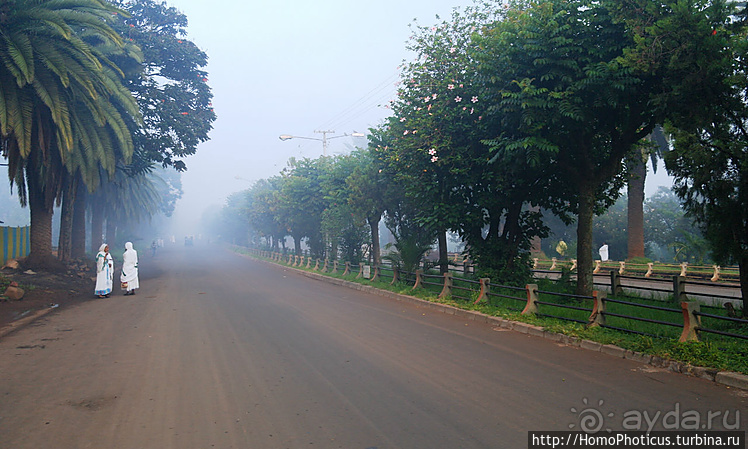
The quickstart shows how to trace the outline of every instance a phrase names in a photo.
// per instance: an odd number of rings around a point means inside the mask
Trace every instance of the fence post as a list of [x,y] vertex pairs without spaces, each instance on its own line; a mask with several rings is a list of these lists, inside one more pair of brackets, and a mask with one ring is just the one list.
[[329,260],[327,258],[324,260],[324,264],[323,267],[321,271],[323,272],[327,272],[328,270],[328,266]]
[[577,267],[577,259],[572,259],[572,264],[570,270],[570,272],[573,272]]
[[673,293],[675,302],[680,302],[687,301],[687,297],[685,289],[686,279],[684,276],[673,276]]
[[612,296],[617,296],[622,294],[623,292],[620,279],[620,274],[614,270],[610,270],[611,286],[611,292]]
[[317,258],[315,264],[314,269],[313,267],[313,271],[318,271],[319,269],[320,259]]
[[422,281],[423,270],[419,269],[415,271],[415,284],[413,288],[412,289],[414,290],[420,287],[423,287],[423,279]]
[[527,297],[527,301],[526,305],[524,309],[521,313],[522,315],[531,314],[538,314],[538,308],[536,303],[539,299],[538,292],[538,288],[537,284],[526,284]]
[[295,256],[291,254],[289,255],[288,264],[290,265],[292,264]]
[[650,278],[653,273],[653,263],[649,262],[651,263],[647,263],[648,269],[646,273],[645,274],[645,278]]
[[374,271],[372,276],[370,280],[371,282],[378,281],[379,281],[380,272],[379,270],[379,266],[374,266]]
[[593,310],[589,318],[588,322],[588,326],[591,327],[601,326],[605,325],[605,319],[606,293],[598,291],[593,291],[593,295],[594,301]]
[[333,263],[333,268],[331,272],[333,273],[337,273],[338,269],[338,264],[339,266],[338,260],[334,260]]
[[554,270],[556,267],[557,262],[557,258],[553,257],[555,258],[552,258],[552,264],[548,271],[550,271]]
[[449,296],[451,296],[451,292],[453,284],[453,280],[452,273],[448,272],[447,272],[443,274],[444,278],[444,284],[442,292],[438,295],[438,298],[443,298]]
[[681,271],[680,276],[685,278],[688,265],[688,262],[683,262],[679,265],[681,266]]
[[485,299],[488,303],[488,294],[490,290],[490,278],[481,278],[480,280],[480,284],[481,288],[480,293],[474,304],[476,304],[482,300],[483,299]]
[[356,279],[362,278],[363,276],[363,267],[364,267],[363,263],[360,262],[359,265],[359,272],[356,277]]
[[393,267],[393,279],[390,285],[393,285],[399,281],[399,270],[397,267]]
[[596,263],[595,267],[593,271],[593,274],[599,273],[601,269],[601,260],[596,260],[595,263]]
[[307,261],[306,268],[310,268],[311,267],[312,257],[310,254],[307,258]]
[[343,273],[343,277],[351,273],[350,272],[351,265],[349,261],[346,261],[345,264],[345,268]]
[[698,334],[698,330],[701,325],[701,318],[696,314],[700,311],[700,307],[697,302],[683,301],[681,304],[683,315],[684,324],[682,333],[679,339],[679,342],[694,341],[699,341]]
[[713,265],[714,273],[714,274],[710,280],[713,282],[717,282],[719,280],[720,274],[720,266],[716,265]]
[[540,260],[536,257],[537,258],[533,258],[533,270],[536,270],[538,266],[538,261]]
[[623,275],[625,271],[626,262],[624,261],[620,261],[619,264],[619,269],[618,273],[621,275]]

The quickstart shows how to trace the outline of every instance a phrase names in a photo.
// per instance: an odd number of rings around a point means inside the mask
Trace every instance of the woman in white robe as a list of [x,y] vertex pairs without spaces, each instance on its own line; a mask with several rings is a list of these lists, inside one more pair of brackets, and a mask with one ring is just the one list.
[[126,242],[125,247],[126,250],[123,255],[123,265],[121,275],[121,285],[123,290],[126,290],[124,294],[127,295],[135,295],[135,290],[139,288],[138,269],[138,255],[131,242]]
[[96,265],[97,275],[96,280],[95,293],[100,298],[109,297],[112,291],[114,267],[112,256],[109,252],[109,248],[107,244],[102,244],[100,247],[96,257]]

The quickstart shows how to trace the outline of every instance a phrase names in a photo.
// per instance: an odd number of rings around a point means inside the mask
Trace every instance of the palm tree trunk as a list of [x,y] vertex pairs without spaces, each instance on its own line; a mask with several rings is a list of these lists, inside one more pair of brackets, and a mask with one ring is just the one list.
[[742,302],[743,316],[744,318],[748,317],[748,251],[743,251],[739,261],[739,265],[740,281],[742,296]]
[[69,262],[72,258],[72,239],[75,196],[77,188],[77,177],[72,177],[65,171],[63,183],[63,193],[61,213],[60,229],[58,243],[58,259],[63,262]]
[[635,157],[631,160],[632,165],[629,171],[628,180],[628,259],[631,259],[645,256],[644,245],[644,217],[643,212],[644,190],[647,172],[646,161],[639,157]]
[[117,226],[115,221],[110,217],[106,217],[106,242],[110,247],[114,247],[116,243],[116,238]]
[[86,240],[86,203],[87,191],[85,186],[79,178],[74,205],[71,244],[71,255],[73,259],[83,259],[86,255],[86,250],[85,246]]
[[98,252],[99,248],[103,242],[104,209],[94,201],[92,201],[91,208],[92,212],[91,225],[91,252],[95,254]]
[[52,179],[48,183],[41,179],[44,173],[43,162],[39,161],[39,156],[32,154],[27,160],[25,167],[28,192],[28,203],[30,211],[30,252],[26,259],[25,266],[36,269],[59,269],[62,267],[52,254],[52,222],[54,199],[51,186],[56,184]]

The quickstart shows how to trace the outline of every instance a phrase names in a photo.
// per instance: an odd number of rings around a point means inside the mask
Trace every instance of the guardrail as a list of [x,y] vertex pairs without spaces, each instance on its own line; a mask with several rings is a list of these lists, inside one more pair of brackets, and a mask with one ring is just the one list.
[[412,285],[411,290],[430,289],[435,293],[440,289],[439,298],[459,300],[476,304],[482,301],[527,315],[532,314],[538,316],[574,322],[593,327],[597,326],[617,331],[661,338],[677,338],[681,341],[697,341],[710,334],[733,339],[748,340],[748,320],[704,312],[702,308],[710,308],[693,301],[687,301],[686,285],[696,281],[686,281],[682,276],[673,276],[673,296],[679,300],[679,309],[653,304],[654,300],[625,300],[619,298],[625,286],[620,281],[626,277],[614,271],[610,275],[611,298],[605,291],[595,291],[592,297],[538,290],[537,284],[529,284],[523,287],[494,284],[487,278],[474,280],[456,276],[451,272],[440,275],[420,271],[408,272],[389,266],[372,266],[344,262],[344,271],[340,272],[340,262],[317,259],[301,256],[283,256],[277,253],[250,249],[253,254],[283,264],[360,279]]

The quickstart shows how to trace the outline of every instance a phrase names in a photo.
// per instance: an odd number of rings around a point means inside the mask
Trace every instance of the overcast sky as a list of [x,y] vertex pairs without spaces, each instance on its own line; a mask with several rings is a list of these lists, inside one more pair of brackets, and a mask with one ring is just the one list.
[[[229,194],[248,188],[252,181],[278,174],[291,156],[315,158],[322,154],[321,141],[298,139],[280,141],[281,133],[318,139],[317,130],[333,130],[337,134],[364,132],[380,123],[390,112],[381,106],[394,98],[399,65],[410,56],[405,48],[410,32],[409,26],[416,18],[421,25],[432,25],[450,16],[453,8],[471,5],[473,0],[381,0],[374,2],[343,0],[276,0],[269,2],[226,0],[168,0],[168,4],[185,13],[189,21],[188,37],[209,55],[209,83],[214,93],[213,106],[218,117],[210,134],[211,140],[202,144],[195,155],[187,159],[188,170],[183,176],[184,197],[178,203],[174,218],[180,225],[175,234],[197,233],[196,225],[205,208],[213,204],[222,205]],[[347,152],[351,145],[365,146],[367,140],[342,137],[330,141],[329,153]],[[650,195],[661,180],[649,178],[647,191]]]
[[[184,225],[198,221],[203,206],[215,203],[222,204],[228,194],[250,187],[251,181],[277,175],[291,156],[315,158],[322,154],[321,141],[298,139],[280,141],[281,134],[321,139],[314,131],[333,130],[338,135],[364,131],[380,123],[389,111],[381,106],[393,99],[398,78],[398,67],[409,55],[405,48],[410,32],[408,25],[416,18],[421,25],[437,23],[436,14],[448,19],[454,6],[471,5],[471,0],[382,0],[371,2],[343,0],[254,2],[189,0],[173,0],[168,3],[185,13],[189,20],[189,38],[209,55],[209,82],[215,97],[213,103],[218,118],[210,135],[211,140],[201,145],[196,155],[187,159],[188,171],[183,177],[184,196],[177,206],[175,217]],[[346,152],[351,145],[365,146],[367,140],[343,137],[329,140],[329,153]]]

